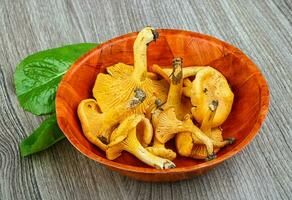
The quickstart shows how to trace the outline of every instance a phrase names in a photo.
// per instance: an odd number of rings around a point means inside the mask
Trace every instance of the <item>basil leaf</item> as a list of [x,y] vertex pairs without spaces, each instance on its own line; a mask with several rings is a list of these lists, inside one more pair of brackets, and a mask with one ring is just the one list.
[[46,114],[54,112],[55,108],[55,95],[57,90],[58,84],[61,80],[63,75],[67,72],[68,68],[82,55],[98,45],[93,43],[80,43],[52,49],[39,52],[34,54],[27,57],[23,60],[18,65],[14,74],[14,82],[16,90],[16,94],[21,105],[25,110],[37,115]]
[[44,121],[42,123],[39,128],[38,128],[28,137],[21,142],[20,147],[21,156],[27,156],[34,153],[44,150],[48,148],[65,137],[62,132],[58,126],[55,114],[48,118]]

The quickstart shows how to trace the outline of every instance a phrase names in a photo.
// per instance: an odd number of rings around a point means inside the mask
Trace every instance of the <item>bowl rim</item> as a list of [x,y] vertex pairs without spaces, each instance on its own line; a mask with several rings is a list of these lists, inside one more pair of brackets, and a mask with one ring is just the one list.
[[69,69],[62,79],[58,87],[56,95],[56,115],[58,124],[60,128],[66,137],[73,146],[84,155],[89,158],[97,162],[113,169],[137,173],[156,174],[166,174],[164,173],[174,174],[184,172],[191,172],[199,170],[206,168],[210,168],[228,159],[233,156],[239,152],[249,144],[258,133],[268,112],[269,106],[269,101],[270,101],[268,84],[260,70],[241,50],[226,42],[209,35],[204,34],[185,30],[173,29],[156,29],[159,33],[176,35],[181,33],[186,34],[191,37],[195,37],[204,40],[213,42],[220,46],[224,45],[224,47],[232,53],[240,57],[246,63],[254,68],[258,74],[257,79],[258,83],[261,87],[260,94],[260,110],[256,122],[252,129],[248,134],[242,141],[229,151],[213,160],[191,166],[183,167],[179,167],[171,169],[162,169],[149,168],[134,166],[116,162],[102,157],[88,150],[84,145],[74,138],[72,137],[70,133],[66,133],[64,125],[59,123],[60,119],[58,103],[59,89],[61,85],[65,82],[67,78],[68,72],[74,72],[82,63],[85,59],[91,56],[91,54],[104,46],[109,44],[114,41],[127,39],[127,38],[136,36],[139,32],[134,32],[119,36],[111,39],[99,45],[88,52],[79,58]]

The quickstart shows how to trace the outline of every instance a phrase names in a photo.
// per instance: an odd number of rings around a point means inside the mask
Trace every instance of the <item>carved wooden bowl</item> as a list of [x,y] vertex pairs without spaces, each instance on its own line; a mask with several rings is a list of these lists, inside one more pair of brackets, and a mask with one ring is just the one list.
[[[83,134],[77,114],[77,107],[80,101],[92,97],[92,90],[96,77],[99,72],[104,72],[105,68],[119,62],[129,64],[133,64],[133,43],[138,33],[131,33],[115,38],[104,43],[89,52],[78,60],[69,70],[64,77],[59,86],[56,99],[56,108],[58,124],[70,142],[82,153],[88,157],[122,174],[139,180],[148,181],[173,181],[185,179],[204,173],[237,153],[250,143],[260,129],[268,110],[269,102],[269,92],[267,84],[261,73],[254,63],[243,53],[238,49],[227,43],[210,36],[187,31],[162,29],[158,31],[160,36],[158,40],[150,44],[148,48],[148,65],[150,71],[153,64],[157,64],[161,66],[171,66],[172,59],[175,57],[182,57],[184,62],[184,66],[205,65],[209,65],[219,70],[226,77],[230,84],[235,95],[233,107],[229,117],[223,125],[223,137],[226,138],[232,137],[236,138],[236,142],[220,150],[217,155],[217,158],[211,161],[202,161],[178,156],[174,161],[177,167],[173,169],[164,170],[160,170],[149,167],[127,152],[123,152],[122,156],[113,161],[106,159],[104,152],[87,140]],[[167,146],[174,149],[174,142],[170,141]]]

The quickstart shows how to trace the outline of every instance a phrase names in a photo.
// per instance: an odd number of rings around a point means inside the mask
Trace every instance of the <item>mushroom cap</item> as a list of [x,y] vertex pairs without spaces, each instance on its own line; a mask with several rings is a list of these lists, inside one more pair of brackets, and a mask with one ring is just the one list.
[[[112,160],[113,160],[119,157],[121,154],[123,150],[123,144],[121,143],[119,143],[115,145],[112,147],[108,147],[110,148],[106,149],[106,155],[107,159]],[[135,131],[134,129],[131,131]]]
[[202,123],[203,119],[207,112],[209,108],[208,108],[210,104],[213,100],[217,100],[219,104],[215,115],[212,123],[212,127],[217,127],[221,125],[225,121],[229,114],[231,110],[234,97],[234,95],[230,88],[228,83],[226,79],[220,72],[215,69],[211,67],[207,67],[202,69],[197,72],[196,77],[192,82],[191,95],[191,101],[193,106],[192,113],[195,119],[200,123]]
[[110,139],[110,144],[107,146],[113,146],[121,142],[127,137],[129,133],[132,129],[136,129],[136,134],[139,141],[143,147],[145,147],[149,145],[152,139],[153,135],[153,128],[149,120],[142,115],[133,114],[123,120],[119,126],[112,132]]
[[108,74],[98,73],[93,90],[93,94],[102,112],[105,112],[111,108],[116,107],[121,104],[125,104],[137,88],[141,89],[145,92],[146,96],[145,100],[131,112],[141,114],[146,112],[149,105],[154,104],[154,102],[152,102],[152,98],[155,94],[157,98],[162,99],[160,100],[165,101],[167,97],[168,88],[168,84],[163,80],[154,80],[147,77],[144,81],[135,81],[131,75],[133,71],[133,67],[131,66],[120,63],[107,68]]
[[155,64],[153,64],[152,69],[153,72],[159,75],[165,80],[169,83],[171,82],[169,77],[170,77],[171,74],[173,70],[172,68],[167,68],[167,71],[165,72],[166,69],[161,68],[159,65]]
[[[202,142],[197,138],[196,140],[195,137],[189,132],[181,132],[176,135],[176,140],[175,140],[178,153],[182,156],[189,157],[196,159],[204,159],[208,157],[206,145],[200,143]],[[223,141],[222,133],[221,129],[217,128],[212,129],[212,130],[210,135],[208,135],[212,140],[220,142]],[[221,148],[215,147],[214,148],[214,152],[217,153],[220,149]]]
[[153,137],[153,127],[149,119],[148,119],[144,117],[142,119],[137,125],[136,129],[137,133],[137,137],[139,141],[143,147],[147,147],[151,142]]
[[[198,138],[197,141],[193,140],[194,145],[192,149],[192,152],[190,156],[191,157],[195,159],[204,159],[208,157],[206,146],[202,144],[195,144],[200,142]],[[222,132],[220,128],[213,128],[210,135],[208,133],[207,136],[209,137],[213,140],[219,142],[223,141]],[[215,147],[214,148],[214,152],[217,153],[220,149],[221,148]],[[194,137],[193,138],[194,140]]]
[[100,148],[105,151],[107,147],[107,146],[98,139],[98,135],[97,134],[101,124],[99,123],[102,115],[96,101],[93,99],[84,99],[86,100],[82,100],[78,106],[78,111],[77,111],[81,124],[84,134],[90,142],[91,142],[96,145]]
[[189,157],[191,155],[194,144],[193,145],[192,134],[189,132],[181,132],[176,135],[175,141],[177,152],[182,156]]
[[120,124],[112,133],[110,137],[110,143],[108,146],[110,147],[115,145],[123,141],[127,137],[129,133],[132,129],[136,129],[136,127],[141,120],[143,119],[143,115],[138,115],[134,114],[125,118]]
[[139,122],[143,119],[143,115],[138,115],[134,114],[125,118],[120,124],[112,133],[110,138],[110,142],[106,151],[106,157],[111,160],[113,160],[120,156],[122,151],[124,150],[122,142],[127,138],[130,133],[130,132],[134,131],[136,135],[136,127]]

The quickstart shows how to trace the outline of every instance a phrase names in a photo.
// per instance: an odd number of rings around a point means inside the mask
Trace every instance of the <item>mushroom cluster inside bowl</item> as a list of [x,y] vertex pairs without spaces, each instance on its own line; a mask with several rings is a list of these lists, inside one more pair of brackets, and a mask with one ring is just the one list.
[[69,70],[64,77],[59,86],[56,99],[56,108],[58,124],[70,142],[82,153],[88,157],[122,174],[144,181],[173,181],[180,180],[204,173],[218,164],[236,154],[250,142],[257,133],[268,111],[269,99],[269,93],[267,84],[263,76],[252,61],[238,49],[213,37],[197,33],[180,30],[161,29],[157,30],[147,27],[139,33],[132,33],[107,41],[80,58]]

